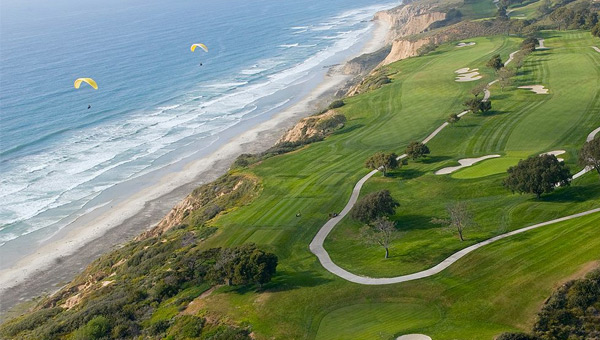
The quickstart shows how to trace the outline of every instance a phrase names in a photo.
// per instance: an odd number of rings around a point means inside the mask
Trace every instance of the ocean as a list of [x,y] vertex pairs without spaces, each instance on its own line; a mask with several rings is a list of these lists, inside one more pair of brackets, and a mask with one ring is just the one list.
[[[225,142],[229,132],[244,122],[265,120],[299,100],[320,82],[328,66],[342,61],[345,55],[359,50],[373,29],[371,19],[376,11],[396,6],[400,1],[362,0],[262,0],[249,2],[239,0],[201,1],[109,0],[100,2],[87,0],[3,0],[0,4],[0,256],[0,270],[14,265],[15,253],[31,252],[77,218],[91,211],[114,203],[126,193],[150,185],[161,175],[178,169]],[[99,85],[98,91],[84,84],[76,91],[72,83],[78,77],[92,77]],[[192,43],[205,43],[210,51],[189,51]]]

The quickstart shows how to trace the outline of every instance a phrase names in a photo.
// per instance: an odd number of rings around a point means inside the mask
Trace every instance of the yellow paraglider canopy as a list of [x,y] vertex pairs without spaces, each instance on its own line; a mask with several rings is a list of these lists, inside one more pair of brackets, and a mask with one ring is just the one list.
[[208,50],[207,46],[201,43],[196,43],[198,44],[193,44],[190,49],[193,53],[197,47],[199,47],[205,51],[206,52],[208,52]]
[[84,82],[88,84],[96,90],[98,89],[98,86],[96,82],[91,78],[79,78],[75,80],[74,85],[75,88],[78,89],[80,88],[82,82]]

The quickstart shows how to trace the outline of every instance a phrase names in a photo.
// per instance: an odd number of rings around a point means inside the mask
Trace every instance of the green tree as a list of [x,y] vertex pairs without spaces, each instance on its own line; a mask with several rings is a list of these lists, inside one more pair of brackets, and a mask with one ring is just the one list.
[[256,245],[251,243],[232,248],[227,248],[222,250],[217,260],[210,273],[210,278],[217,283],[225,283],[229,285],[247,285],[253,283],[261,286],[265,283],[269,282],[276,271],[278,260],[275,254],[265,252],[257,248]]
[[591,34],[596,37],[599,37],[600,39],[600,23],[595,23],[597,24],[593,26],[591,30]]
[[561,30],[561,28],[567,28],[568,26],[574,18],[574,12],[570,9],[566,7],[559,7],[559,8],[552,12],[549,17],[552,21],[556,23],[558,27],[558,30]]
[[[499,70],[498,71],[498,82],[500,86],[502,91],[503,91],[506,86],[510,86],[512,83],[512,77],[516,76],[515,75],[515,72],[511,69],[504,67]],[[491,110],[491,105],[490,108]]]
[[487,66],[494,69],[496,71],[497,71],[503,67],[504,67],[504,64],[501,59],[500,55],[495,55],[486,63],[486,67]]
[[381,170],[384,176],[386,176],[388,171],[399,167],[399,163],[397,159],[397,155],[394,153],[387,154],[382,152],[378,152],[372,156],[365,162],[365,166],[370,169],[377,170]]
[[473,227],[477,225],[474,223],[472,214],[466,203],[462,202],[458,202],[447,206],[447,211],[449,218],[445,219],[433,219],[431,223],[446,225],[449,229],[456,230],[460,239],[460,241],[464,241],[464,230]]
[[379,217],[389,215],[393,215],[396,208],[400,204],[393,198],[388,190],[381,190],[366,195],[358,201],[351,211],[351,217],[365,223],[369,223]]
[[521,50],[526,51],[531,51],[535,50],[536,46],[539,45],[539,41],[537,38],[533,37],[528,37],[521,42]]
[[509,20],[509,17],[506,10],[506,7],[502,5],[501,4],[498,8],[496,15],[496,19],[501,20]]
[[453,113],[448,117],[447,121],[449,124],[453,124],[459,121],[462,118],[457,114]]
[[428,154],[430,154],[430,151],[428,147],[424,144],[423,143],[414,141],[410,143],[407,147],[405,151],[408,157],[412,158],[414,160],[424,157]]
[[552,2],[549,0],[543,0],[537,10],[538,13],[542,16],[544,16],[552,12]]
[[557,185],[564,186],[570,185],[571,174],[568,167],[563,162],[559,162],[554,155],[543,154],[545,155],[528,157],[528,159],[519,161],[518,165],[508,168],[508,177],[503,180],[504,186],[514,192],[535,194],[538,200],[543,193],[549,193],[553,191]]
[[490,111],[492,107],[491,101],[487,100],[488,101],[481,101],[479,104],[479,110],[482,114],[483,113]]
[[484,82],[483,82],[481,83],[480,83],[473,88],[472,88],[470,92],[474,95],[476,99],[481,95],[483,95],[488,86],[489,85]]
[[501,335],[496,338],[496,340],[538,340],[538,338],[524,333],[502,333]]
[[597,138],[585,143],[579,153],[579,161],[580,165],[594,169],[600,174],[600,138]]
[[394,222],[389,220],[387,217],[379,217],[370,225],[366,225],[362,227],[360,231],[362,239],[365,243],[370,244],[379,245],[385,249],[385,259],[389,258],[389,248],[390,244],[393,240],[397,238],[397,231]]

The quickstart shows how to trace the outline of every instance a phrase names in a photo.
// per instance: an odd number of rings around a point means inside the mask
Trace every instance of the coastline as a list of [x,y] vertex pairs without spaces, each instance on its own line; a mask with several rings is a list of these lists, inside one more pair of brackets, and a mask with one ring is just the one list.
[[[52,241],[20,260],[15,265],[0,272],[0,314],[6,313],[10,308],[19,303],[44,294],[52,294],[79,273],[93,261],[103,254],[128,242],[141,233],[153,227],[180,201],[195,188],[204,183],[210,182],[226,172],[237,156],[242,153],[257,153],[265,150],[274,145],[284,132],[295,124],[299,120],[313,113],[327,104],[333,98],[336,91],[343,87],[354,76],[341,74],[342,65],[333,67],[317,86],[295,104],[236,136],[230,138],[220,147],[209,155],[187,164],[181,171],[163,176],[153,185],[132,195],[127,201],[114,207],[99,208],[95,217],[85,216],[78,222],[85,227],[58,232]],[[347,58],[344,63],[361,54],[373,52],[384,46],[389,29],[387,24],[380,20],[374,22],[370,40],[365,43],[358,54]]]

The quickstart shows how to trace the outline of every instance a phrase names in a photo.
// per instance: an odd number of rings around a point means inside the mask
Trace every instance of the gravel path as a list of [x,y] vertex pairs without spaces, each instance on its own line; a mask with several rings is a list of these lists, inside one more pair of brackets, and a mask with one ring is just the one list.
[[[312,253],[316,255],[324,268],[333,274],[351,282],[366,285],[379,285],[399,283],[415,280],[431,276],[440,272],[471,252],[479,248],[499,240],[534,229],[584,216],[595,213],[600,212],[600,208],[595,209],[526,227],[496,236],[463,249],[453,254],[432,268],[411,274],[387,278],[371,278],[354,274],[340,267],[333,262],[323,245],[326,238],[333,229],[350,211],[358,199],[360,192],[364,183],[374,175],[379,170],[373,170],[359,180],[353,189],[350,199],[338,216],[327,221],[314,237],[309,246]],[[433,138],[449,124],[445,122],[427,137],[422,142],[427,143]],[[593,139],[596,133],[600,132],[600,127],[588,136],[588,140]],[[460,118],[469,112],[465,111],[459,114]],[[397,158],[398,160],[408,157],[404,154]],[[540,47],[543,47],[543,39],[540,39]],[[488,84],[492,85],[495,81]]]

